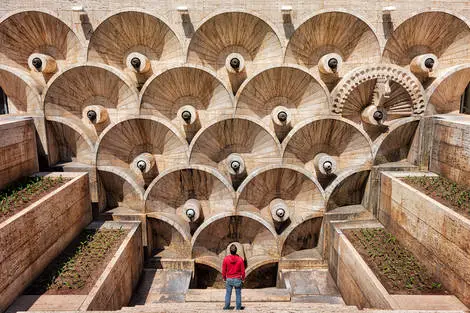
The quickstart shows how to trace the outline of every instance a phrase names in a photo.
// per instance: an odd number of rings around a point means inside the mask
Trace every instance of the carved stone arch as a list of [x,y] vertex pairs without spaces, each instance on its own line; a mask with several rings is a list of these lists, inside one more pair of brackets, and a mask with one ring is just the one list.
[[[14,67],[18,67],[26,71],[30,71],[28,60],[33,53],[37,53],[49,56],[54,59],[59,69],[71,64],[78,62],[82,57],[82,47],[79,39],[75,32],[52,12],[44,10],[32,9],[30,10],[24,10],[14,11],[0,20],[0,42],[2,42],[2,49],[0,53],[0,62]],[[50,77],[49,73],[48,75],[34,75],[41,83],[45,83]]]
[[347,74],[332,92],[332,112],[342,115],[344,106],[352,92],[361,84],[376,79],[380,79],[394,82],[401,86],[408,94],[411,100],[412,112],[414,114],[420,114],[424,112],[426,105],[426,98],[423,87],[420,82],[412,73],[405,69],[395,65],[389,64],[384,64],[380,65],[371,65],[358,68]]
[[323,217],[323,215],[318,213],[314,213],[289,227],[282,236],[280,244],[281,248],[281,257],[284,259],[299,259],[310,258],[321,259],[322,252],[319,250]]
[[[206,66],[216,71],[221,78],[226,84],[231,86],[235,94],[243,81],[253,73],[260,69],[268,66],[272,63],[281,63],[283,51],[280,39],[273,27],[257,15],[243,11],[222,11],[214,14],[204,19],[193,34],[187,50],[187,62]],[[232,69],[229,64],[232,57],[238,58],[240,67]]]
[[[310,69],[315,76],[321,78],[328,86],[331,90],[341,78],[354,68],[366,64],[378,63],[380,61],[381,49],[379,38],[371,24],[360,17],[347,11],[337,10],[333,11],[325,10],[314,14],[302,21],[291,37],[287,46],[284,61],[287,63],[296,63],[304,66]],[[334,68],[327,66],[328,61],[333,58],[337,62],[337,66]]]
[[[183,66],[171,67],[150,77],[142,88],[140,97],[141,103],[141,114],[148,115],[155,115],[169,120],[177,126],[190,142],[198,130],[209,124],[215,119],[233,116],[234,111],[233,96],[220,79],[216,77],[216,73],[208,69],[198,65],[185,65]],[[182,115],[185,110],[191,114],[187,120]]]
[[429,116],[431,115],[438,114],[459,113],[460,109],[460,103],[462,95],[470,82],[470,64],[465,64],[449,68],[430,85],[427,89],[427,95],[429,98],[429,102],[425,114]]
[[130,209],[136,212],[143,213],[143,198],[144,190],[132,176],[116,167],[106,166],[101,166],[97,168],[97,173],[100,189],[100,196],[103,197],[102,209],[106,211],[118,208]]
[[409,17],[397,26],[387,41],[383,54],[384,61],[396,64],[409,68],[411,61],[417,56],[430,53],[437,56],[438,64],[438,72],[454,65],[461,63],[465,63],[470,61],[470,54],[467,47],[470,43],[470,28],[465,18],[446,10],[438,9],[415,12]]
[[189,232],[189,227],[185,228],[181,224],[173,218],[167,216],[163,213],[152,212],[147,214],[147,221],[149,229],[149,234],[153,238],[149,238],[150,244],[150,252],[152,256],[160,258],[179,259],[187,259],[191,257],[191,253],[190,246],[191,236]]
[[338,207],[352,205],[361,204],[367,182],[371,168],[370,166],[363,166],[349,169],[336,178],[328,187],[325,191],[327,199],[327,203],[326,212],[330,211]]
[[[336,117],[315,118],[310,119],[298,124],[289,134],[283,144],[283,164],[291,164],[303,167],[314,175],[319,181],[321,185],[325,188],[339,175],[346,170],[359,166],[371,165],[372,161],[372,142],[366,133],[352,122],[347,119]],[[320,160],[331,163],[331,173],[326,173],[320,165]]]
[[[105,128],[119,121],[123,115],[128,117],[137,115],[139,111],[138,95],[136,90],[122,73],[107,65],[90,63],[85,65],[72,66],[57,74],[50,80],[44,93],[43,100],[46,119],[63,118],[67,119],[70,124],[74,124],[95,143]],[[91,119],[87,114],[91,111],[95,112],[95,120]]]
[[75,162],[92,166],[95,162],[93,156],[95,147],[92,139],[79,127],[68,119],[63,117],[51,117],[46,120],[47,145],[48,157],[48,161],[50,165],[54,165],[58,163]]
[[[151,14],[143,10],[135,8],[120,10],[113,12],[100,22],[92,34],[88,45],[87,54],[87,60],[92,61],[105,63],[130,73],[132,70],[126,63],[126,59],[130,53],[139,53],[145,56],[150,63],[152,68],[151,72],[156,70],[163,65],[167,65],[173,63],[180,63],[182,60],[182,46],[181,41],[177,34],[162,17]],[[152,74],[149,72],[146,79]]]
[[[234,201],[235,193],[231,185],[222,174],[220,174],[215,168],[199,165],[194,166],[180,166],[175,168],[171,168],[163,172],[151,183],[146,191],[144,198],[145,200],[146,212],[159,212],[182,219],[189,225],[192,233],[207,219],[222,212],[234,212]],[[191,209],[194,214],[193,219],[187,215],[186,210]]]
[[[259,120],[246,116],[242,117],[219,119],[198,132],[193,139],[189,148],[190,154],[190,164],[203,164],[217,168],[231,181],[236,189],[245,177],[257,168],[271,164],[280,164],[280,144],[275,135],[274,132],[265,127]],[[240,166],[239,171],[235,172],[231,169],[230,164],[234,161],[238,162]]]
[[[325,84],[311,75],[307,69],[295,64],[287,64],[278,66],[277,65],[261,71],[244,81],[237,93],[236,98],[236,115],[244,115],[255,116],[259,118],[271,129],[275,131],[278,138],[282,141],[290,130],[299,122],[308,117],[316,115],[325,115],[329,114],[330,97],[329,92]],[[286,116],[281,120],[278,115],[283,111]]]
[[412,150],[413,144],[416,138],[416,134],[420,120],[420,117],[410,117],[397,122],[392,125],[387,133],[382,134],[374,143],[374,165],[385,163],[405,161],[409,160],[409,155]]
[[279,259],[276,258],[261,260],[253,264],[253,263],[246,268],[246,277],[243,285],[245,289],[246,288],[252,289],[263,288],[276,287],[278,268]]
[[[312,174],[303,168],[291,165],[286,165],[280,166],[272,165],[257,170],[247,177],[238,190],[237,212],[245,211],[257,213],[264,217],[268,221],[276,226],[278,234],[291,224],[294,224],[315,212],[323,212],[325,206],[323,190],[320,184]],[[271,201],[278,201],[279,198],[286,206],[287,210],[288,220],[278,223],[272,215],[271,206]]]
[[[130,175],[144,190],[159,173],[173,166],[183,165],[187,164],[187,145],[184,139],[174,130],[169,122],[155,118],[149,118],[142,117],[138,118],[130,118],[108,127],[101,135],[96,148],[96,163],[99,170],[102,167],[113,167]],[[139,168],[139,162],[143,162],[145,166]]]
[[240,212],[236,213],[222,213],[214,216],[204,222],[197,230],[194,234],[191,241],[192,252],[192,256],[195,260],[204,259],[211,260],[215,264],[221,263],[229,243],[238,242],[243,246],[245,257],[249,266],[251,261],[257,262],[266,259],[279,257],[277,235],[274,227],[267,222],[259,215],[248,212]]
[[14,115],[22,115],[26,114],[31,115],[43,115],[42,100],[40,94],[41,88],[28,73],[20,69],[7,66],[0,64],[0,87],[8,98],[9,114]]

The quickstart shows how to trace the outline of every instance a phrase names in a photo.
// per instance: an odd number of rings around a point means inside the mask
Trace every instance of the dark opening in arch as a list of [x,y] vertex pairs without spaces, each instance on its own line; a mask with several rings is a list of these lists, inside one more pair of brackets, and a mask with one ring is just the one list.
[[461,97],[460,106],[460,113],[465,114],[470,114],[470,84],[468,84],[464,91],[464,92]]
[[9,113],[8,108],[8,101],[7,96],[1,87],[0,88],[0,114],[7,114]]

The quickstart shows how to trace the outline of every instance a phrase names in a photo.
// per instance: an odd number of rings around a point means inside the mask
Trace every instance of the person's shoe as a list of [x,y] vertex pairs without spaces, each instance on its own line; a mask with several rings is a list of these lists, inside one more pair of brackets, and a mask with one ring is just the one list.
[[229,307],[224,306],[223,309],[224,310],[230,310],[231,309],[230,305]]
[[243,310],[246,308],[244,306],[240,306],[242,307],[235,309],[238,310]]

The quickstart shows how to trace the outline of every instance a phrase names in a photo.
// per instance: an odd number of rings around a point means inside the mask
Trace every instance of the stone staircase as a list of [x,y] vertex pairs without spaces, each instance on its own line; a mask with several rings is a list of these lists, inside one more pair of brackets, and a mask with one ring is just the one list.
[[[284,284],[283,288],[244,289],[242,293],[242,300],[245,307],[245,312],[259,312],[292,313],[300,312],[313,313],[328,313],[332,312],[357,313],[386,313],[390,312],[399,313],[425,313],[429,312],[462,313],[466,311],[428,311],[392,310],[360,309],[355,306],[349,306],[345,304],[327,270],[319,268],[308,270],[282,270]],[[222,308],[225,293],[225,289],[189,289],[189,284],[192,272],[187,270],[157,270],[146,268],[144,272],[139,287],[136,291],[128,307],[124,307],[118,313],[188,313],[225,312]],[[234,306],[235,296],[233,292],[232,297],[232,306]]]
[[187,293],[191,278],[192,272],[187,270],[176,271],[172,270],[158,270],[145,268],[137,289],[134,293],[130,303],[131,306],[136,305],[147,305],[155,303],[170,302],[179,303],[185,301],[185,294]]
[[[244,304],[245,307],[244,312],[274,312],[278,313],[289,312],[313,312],[317,313],[324,312],[351,312],[349,313],[361,312],[357,307],[334,304],[314,303],[316,304],[281,302],[249,302]],[[227,312],[223,309],[222,311],[223,303],[211,302],[190,302],[185,303],[163,303],[150,305],[130,307],[122,308],[121,313],[128,313],[132,312],[139,313],[156,313],[189,312],[193,313],[214,312]],[[235,311],[233,307],[231,310]]]
[[[383,310],[367,309],[361,310],[354,306],[348,306],[341,304],[311,303],[271,302],[252,302],[244,304],[246,309],[242,312],[254,312],[290,313],[302,312],[307,313],[331,313],[335,312],[340,313],[403,313],[437,313],[441,312],[450,313],[462,313],[465,311],[424,311],[388,310]],[[119,313],[195,313],[218,312],[227,312],[222,309],[223,303],[205,302],[195,302],[191,303],[162,303],[142,306],[128,307],[123,308]],[[235,311],[234,309],[229,311]]]

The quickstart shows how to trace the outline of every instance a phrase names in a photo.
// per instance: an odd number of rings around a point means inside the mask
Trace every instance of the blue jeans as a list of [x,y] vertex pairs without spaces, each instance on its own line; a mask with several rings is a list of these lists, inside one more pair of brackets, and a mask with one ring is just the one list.
[[228,309],[230,307],[230,303],[231,299],[232,289],[235,288],[236,298],[236,308],[237,310],[241,309],[241,295],[242,281],[241,279],[233,278],[227,278],[226,281],[226,289],[225,304],[224,309]]

